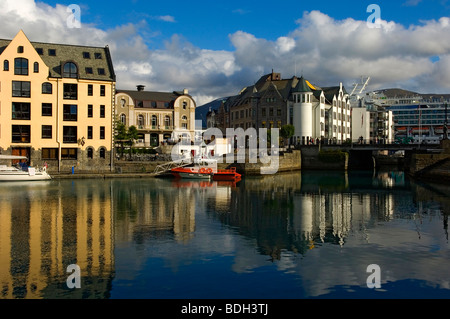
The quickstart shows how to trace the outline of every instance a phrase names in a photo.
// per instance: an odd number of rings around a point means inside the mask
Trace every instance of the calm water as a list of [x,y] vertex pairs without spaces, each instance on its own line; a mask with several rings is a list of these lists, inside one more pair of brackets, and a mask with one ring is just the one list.
[[[264,177],[248,177],[237,184],[163,179],[61,180],[32,184],[0,184],[0,298],[122,298],[151,299],[242,298],[248,299],[337,298],[450,298],[450,280],[448,268],[450,256],[447,227],[450,200],[447,188],[410,182],[401,172],[369,173],[303,172]],[[376,263],[380,268],[381,289],[370,289],[367,285],[367,266]],[[69,289],[67,267],[73,264],[79,265],[81,288]]]

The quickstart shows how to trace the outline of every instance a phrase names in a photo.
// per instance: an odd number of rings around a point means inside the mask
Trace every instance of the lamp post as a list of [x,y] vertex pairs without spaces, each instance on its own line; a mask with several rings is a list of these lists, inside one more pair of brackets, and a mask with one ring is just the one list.
[[447,125],[447,108],[448,104],[446,101],[445,106],[445,115],[443,131],[443,140],[447,140],[448,139],[447,130],[448,132]]

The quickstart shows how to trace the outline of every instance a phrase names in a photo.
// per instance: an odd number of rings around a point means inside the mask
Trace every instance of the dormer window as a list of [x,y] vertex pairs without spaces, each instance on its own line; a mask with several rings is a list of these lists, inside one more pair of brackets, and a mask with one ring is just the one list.
[[67,78],[77,78],[78,76],[78,69],[75,63],[71,62],[68,62],[64,64],[63,69],[63,76]]

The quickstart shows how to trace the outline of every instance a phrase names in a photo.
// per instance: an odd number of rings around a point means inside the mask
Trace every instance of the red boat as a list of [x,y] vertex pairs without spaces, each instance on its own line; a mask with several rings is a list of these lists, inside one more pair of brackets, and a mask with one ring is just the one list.
[[241,178],[241,174],[237,173],[234,167],[227,169],[217,169],[217,160],[203,159],[198,161],[192,166],[177,167],[172,169],[171,172],[176,178],[201,179],[207,179],[217,181],[239,181]]
[[235,167],[232,167],[228,169],[219,169],[214,173],[213,174],[213,180],[216,181],[237,181],[241,179],[241,174],[237,173]]

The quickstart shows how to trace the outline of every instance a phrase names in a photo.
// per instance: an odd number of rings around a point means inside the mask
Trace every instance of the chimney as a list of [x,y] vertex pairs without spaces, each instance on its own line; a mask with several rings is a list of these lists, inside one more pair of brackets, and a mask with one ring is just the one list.
[[188,95],[188,89],[184,89],[183,92],[184,95]]
[[144,85],[137,85],[137,91],[143,91],[145,87]]

